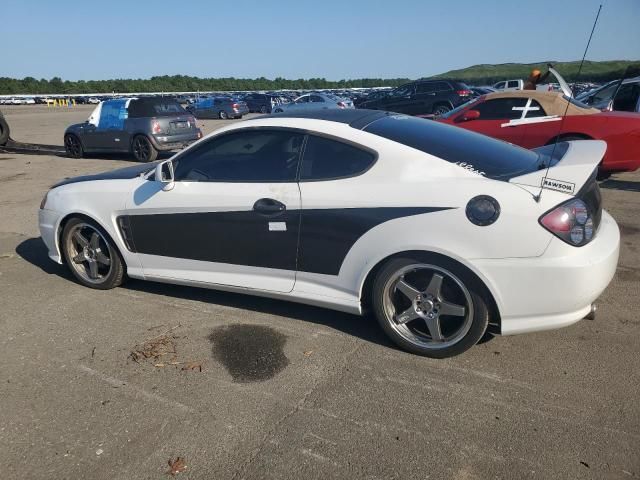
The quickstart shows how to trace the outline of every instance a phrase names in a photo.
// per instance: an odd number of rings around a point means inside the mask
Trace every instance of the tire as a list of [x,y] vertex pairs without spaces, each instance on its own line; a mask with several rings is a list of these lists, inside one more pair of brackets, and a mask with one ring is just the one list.
[[220,119],[224,119],[222,120],[228,119],[228,114],[224,111],[219,111],[218,115]]
[[67,265],[78,282],[83,285],[90,288],[104,290],[115,288],[123,283],[125,276],[124,263],[119,252],[106,232],[94,222],[85,218],[74,217],[67,221],[62,232],[61,243],[64,258]]
[[264,105],[260,107],[260,113],[265,114],[269,113],[268,112],[268,109],[266,105]]
[[434,107],[432,111],[432,115],[439,116],[444,114],[447,113],[453,109],[448,105],[446,104],[439,104]]
[[283,110],[279,108],[278,108],[274,110],[274,113],[283,113]]
[[65,151],[68,157],[75,158],[82,158],[84,155],[84,150],[81,142],[79,138],[74,134],[67,134],[64,138]]
[[10,136],[10,130],[8,124],[1,113],[0,114],[0,146],[1,146],[5,145],[8,141]]
[[131,149],[133,155],[136,160],[140,162],[152,162],[156,160],[158,156],[158,152],[145,135],[139,135],[134,138],[132,142]]
[[375,277],[370,295],[374,313],[380,325],[390,339],[401,348],[412,353],[433,358],[446,358],[463,353],[479,341],[487,329],[489,314],[484,286],[478,279],[457,263],[440,256],[429,256],[424,258],[394,258],[385,263]]

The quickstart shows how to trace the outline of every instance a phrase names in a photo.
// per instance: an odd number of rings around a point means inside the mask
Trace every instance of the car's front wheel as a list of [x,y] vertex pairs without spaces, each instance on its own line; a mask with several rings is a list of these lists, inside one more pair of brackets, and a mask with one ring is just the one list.
[[143,135],[138,135],[133,139],[132,146],[132,152],[136,160],[140,162],[151,162],[157,160],[158,152],[147,137]]
[[76,135],[72,134],[66,134],[64,140],[65,150],[68,156],[72,158],[82,158],[84,154],[83,148],[82,144],[80,140]]
[[64,227],[61,240],[63,253],[66,262],[75,278],[83,285],[91,288],[104,290],[113,288],[122,284],[124,277],[124,264],[116,247],[112,244],[109,236],[93,221],[83,218],[73,218],[68,220]]
[[260,113],[264,114],[268,113],[268,109],[266,105],[262,105],[260,109]]
[[385,332],[398,346],[413,353],[435,358],[444,358],[460,354],[475,345],[485,333],[488,323],[489,315],[486,301],[479,281],[454,262],[438,258],[431,259],[395,258],[382,267],[374,280],[372,292],[372,306],[378,321]]

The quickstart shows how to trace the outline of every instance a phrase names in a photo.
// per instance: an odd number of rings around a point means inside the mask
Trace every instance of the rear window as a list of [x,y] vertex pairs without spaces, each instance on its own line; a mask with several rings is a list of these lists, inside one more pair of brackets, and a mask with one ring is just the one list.
[[402,115],[390,115],[374,121],[363,130],[430,154],[491,179],[505,180],[537,170],[542,160],[538,153],[501,141],[460,128],[440,123],[435,121]]
[[146,117],[155,117],[179,115],[187,113],[177,101],[173,99],[136,99],[131,101],[128,109],[129,113],[129,117],[135,118]]

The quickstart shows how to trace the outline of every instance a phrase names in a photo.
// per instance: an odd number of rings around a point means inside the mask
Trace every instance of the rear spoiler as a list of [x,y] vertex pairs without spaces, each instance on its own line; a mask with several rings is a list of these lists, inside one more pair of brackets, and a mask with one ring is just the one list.
[[603,158],[607,148],[606,142],[599,140],[580,140],[568,142],[570,146],[560,160],[550,167],[509,179],[509,182],[526,187],[533,193],[533,189],[537,189],[536,195],[542,189],[559,191],[573,196],[579,192],[582,187],[591,177]]

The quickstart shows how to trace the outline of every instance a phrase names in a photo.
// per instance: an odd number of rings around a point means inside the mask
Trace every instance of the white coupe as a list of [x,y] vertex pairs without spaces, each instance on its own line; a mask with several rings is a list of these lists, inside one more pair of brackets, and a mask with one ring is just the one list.
[[612,279],[617,265],[620,237],[616,222],[602,207],[595,171],[607,147],[602,141],[565,142],[531,151],[458,128],[423,119],[377,111],[336,109],[271,115],[225,126],[164,162],[135,166],[102,174],[68,179],[53,187],[42,201],[39,215],[40,233],[54,262],[66,263],[80,284],[104,290],[118,286],[128,277],[281,298],[362,315],[369,308],[391,340],[408,351],[432,357],[447,357],[466,351],[482,337],[491,322],[505,335],[562,327],[578,321],[594,311],[596,300]]

